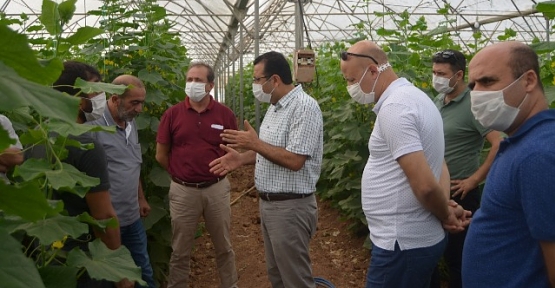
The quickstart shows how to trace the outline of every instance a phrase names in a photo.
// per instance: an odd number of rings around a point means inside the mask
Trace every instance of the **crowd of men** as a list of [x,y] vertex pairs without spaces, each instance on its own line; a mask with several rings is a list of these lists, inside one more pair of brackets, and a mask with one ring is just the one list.
[[[340,70],[346,81],[348,94],[359,104],[369,104],[377,116],[368,144],[370,154],[361,179],[361,201],[368,225],[372,247],[365,287],[440,287],[438,263],[443,256],[449,276],[448,287],[555,287],[555,208],[555,194],[549,182],[555,170],[555,112],[549,109],[541,81],[537,54],[528,46],[518,42],[502,42],[488,46],[477,53],[466,68],[466,56],[455,50],[438,51],[432,58],[433,87],[439,94],[434,100],[406,79],[398,76],[391,66],[385,51],[372,41],[359,41],[341,54]],[[186,73],[185,98],[163,113],[157,133],[156,160],[172,176],[168,196],[172,230],[172,248],[167,287],[188,287],[191,254],[199,218],[203,217],[215,249],[215,258],[221,288],[238,287],[238,275],[230,232],[230,183],[225,175],[244,165],[255,165],[255,184],[257,188],[268,279],[272,287],[311,288],[316,286],[312,273],[309,244],[317,229],[318,211],[315,192],[321,169],[323,149],[323,119],[318,103],[299,86],[294,85],[290,66],[284,54],[269,52],[254,59],[252,92],[257,101],[271,103],[257,132],[246,120],[243,130],[239,130],[234,113],[210,95],[216,77],[212,67],[204,63],[192,63]],[[111,82],[127,86],[122,94],[85,93],[72,86],[77,78],[92,82],[100,82],[101,75],[93,66],[68,60],[53,89],[82,97],[77,123],[116,127],[115,133],[97,132],[74,137],[78,142],[95,144],[89,151],[68,146],[68,156],[63,160],[88,175],[100,179],[100,184],[90,189],[83,199],[69,192],[56,194],[64,203],[69,216],[88,212],[96,219],[118,218],[119,226],[101,231],[93,229],[81,239],[100,238],[111,250],[125,245],[149,287],[156,287],[147,248],[146,232],[140,219],[149,215],[150,208],[141,184],[142,157],[135,120],[143,108],[147,92],[141,80],[132,75],[121,75]],[[22,147],[9,120],[0,114],[1,125],[16,142],[0,154],[0,181],[10,182],[4,173],[23,162]],[[85,275],[79,279],[79,287],[132,287],[136,284],[124,279],[117,283],[92,280]],[[26,157],[45,158],[44,148],[36,147],[26,153]],[[84,247],[84,241],[76,239],[63,248]],[[480,157],[486,139],[490,148],[483,162]]]

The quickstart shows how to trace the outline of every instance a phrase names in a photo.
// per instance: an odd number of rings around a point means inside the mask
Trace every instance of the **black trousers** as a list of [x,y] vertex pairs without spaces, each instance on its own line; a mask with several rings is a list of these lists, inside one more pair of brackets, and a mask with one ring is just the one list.
[[[462,288],[461,268],[462,256],[462,252],[468,228],[462,232],[448,235],[448,242],[443,257],[449,273],[449,288]],[[461,200],[459,196],[451,198],[454,200],[466,210],[472,211],[473,215],[480,206],[481,192],[479,186],[469,192],[464,199]],[[436,265],[432,278],[430,288],[441,288],[439,267]]]

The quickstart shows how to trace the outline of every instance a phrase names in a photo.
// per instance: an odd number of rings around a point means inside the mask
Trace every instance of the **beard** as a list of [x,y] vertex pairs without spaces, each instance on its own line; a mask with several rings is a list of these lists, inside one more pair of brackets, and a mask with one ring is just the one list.
[[126,122],[130,122],[140,113],[135,112],[134,110],[128,111],[126,111],[124,106],[120,104],[117,108],[118,112],[118,118]]

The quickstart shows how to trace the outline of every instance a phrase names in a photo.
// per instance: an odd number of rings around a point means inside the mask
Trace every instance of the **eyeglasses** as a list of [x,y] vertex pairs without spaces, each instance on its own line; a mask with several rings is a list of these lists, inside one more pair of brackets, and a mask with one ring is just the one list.
[[439,57],[441,57],[445,59],[448,59],[452,57],[456,59],[457,60],[456,54],[452,51],[446,50],[444,51],[440,51],[434,54],[434,56]]
[[253,77],[253,82],[257,82],[261,80],[262,79],[266,79],[270,77],[266,76],[262,76],[260,77]]
[[348,56],[360,57],[367,58],[371,59],[375,64],[379,64],[378,63],[372,56],[360,54],[353,53],[345,51],[342,51],[340,54],[340,56],[343,61],[347,61],[348,60]]

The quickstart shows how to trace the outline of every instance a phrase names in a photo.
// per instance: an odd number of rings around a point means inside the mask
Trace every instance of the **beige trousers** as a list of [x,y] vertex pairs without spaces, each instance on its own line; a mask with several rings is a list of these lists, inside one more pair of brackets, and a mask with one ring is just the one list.
[[172,181],[169,192],[170,212],[173,236],[172,237],[172,253],[169,266],[168,288],[176,287],[181,288],[188,287],[190,268],[190,258],[199,219],[203,216],[206,228],[209,233],[216,252],[216,262],[220,280],[220,288],[227,288],[236,287],[238,277],[235,265],[235,255],[231,245],[230,232],[230,219],[231,215],[230,200],[230,185],[227,178],[209,187],[200,189],[183,186]]

